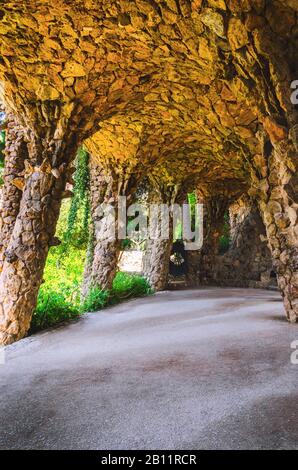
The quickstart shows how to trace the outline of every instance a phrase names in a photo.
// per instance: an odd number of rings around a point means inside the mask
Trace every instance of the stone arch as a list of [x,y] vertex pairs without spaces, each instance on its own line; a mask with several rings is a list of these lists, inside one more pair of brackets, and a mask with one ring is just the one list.
[[[246,179],[249,170],[253,181],[251,192],[258,199],[289,319],[297,322],[297,209],[296,205],[297,139],[297,110],[290,100],[290,84],[297,76],[297,6],[293,0],[268,2],[258,0],[213,2],[209,1],[150,2],[117,0],[106,1],[63,0],[53,6],[48,0],[40,0],[38,7],[28,0],[16,4],[7,2],[3,6],[0,22],[1,50],[0,73],[1,91],[7,110],[17,117],[28,139],[28,157],[25,162],[25,179],[20,206],[8,245],[0,281],[1,342],[7,344],[26,335],[49,247],[52,242],[70,166],[79,145],[97,131],[102,123],[116,116],[135,113],[140,121],[153,119],[153,125],[148,127],[147,138],[153,153],[160,153],[155,139],[163,136],[164,126],[156,125],[156,116],[177,130],[183,128],[183,132],[166,132],[166,149],[161,160],[166,160],[171,155],[192,155],[196,162],[188,158],[188,168],[192,173],[200,160],[206,183],[214,183],[214,174],[220,173],[222,182],[228,178]],[[173,156],[171,166],[178,162]]]

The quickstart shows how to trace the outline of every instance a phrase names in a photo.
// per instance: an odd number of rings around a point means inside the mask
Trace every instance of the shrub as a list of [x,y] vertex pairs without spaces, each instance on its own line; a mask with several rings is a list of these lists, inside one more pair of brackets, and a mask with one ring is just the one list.
[[76,248],[70,245],[65,251],[63,244],[56,247],[52,247],[49,252],[44,274],[44,278],[48,287],[59,290],[61,286],[71,289],[78,289],[82,279],[84,268],[85,254],[85,250]]
[[37,306],[33,315],[32,319],[30,332],[32,333],[58,324],[64,321],[74,319],[78,317],[79,311],[76,300],[69,301],[70,294],[69,289],[61,287],[59,291],[45,288],[42,285],[38,295]]
[[86,297],[83,301],[81,307],[81,312],[93,312],[101,309],[109,305],[114,305],[122,301],[132,298],[142,297],[150,294],[153,292],[148,283],[142,276],[129,274],[121,272],[118,272],[113,282],[113,286],[111,291],[103,290],[97,286],[92,287]]
[[103,290],[98,287],[98,286],[95,286],[91,287],[87,295],[82,302],[81,307],[81,311],[84,312],[93,312],[101,309],[105,307],[108,303],[110,292],[107,290]]
[[143,277],[139,275],[128,274],[123,272],[118,272],[113,282],[112,297],[111,295],[110,303],[117,303],[123,300],[131,298],[135,298],[145,296],[151,294],[153,292],[149,285],[147,280]]
[[[101,289],[97,286],[91,288],[87,296],[80,302],[80,284],[75,280],[71,283],[67,282],[63,283],[57,279],[54,283],[54,280],[41,286],[38,296],[37,306],[32,318],[30,333],[36,332],[68,320],[76,319],[81,313],[98,311],[110,305],[114,305],[128,299],[146,296],[152,294],[153,292],[148,283],[142,276],[118,272],[113,283],[113,287],[111,291]],[[54,275],[54,265],[50,271]]]

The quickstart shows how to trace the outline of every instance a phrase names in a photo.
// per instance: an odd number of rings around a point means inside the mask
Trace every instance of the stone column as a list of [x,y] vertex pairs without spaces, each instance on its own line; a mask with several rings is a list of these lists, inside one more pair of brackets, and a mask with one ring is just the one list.
[[188,287],[198,287],[200,283],[199,280],[199,267],[201,254],[201,250],[188,250],[190,251],[185,251],[186,273],[185,275],[187,288]]
[[[94,158],[90,158],[90,191],[92,224],[91,229],[91,238],[87,255],[82,293],[86,296],[90,288],[97,286],[105,290],[110,290],[116,273],[121,246],[121,241],[118,237],[118,208],[119,196],[125,196],[127,204],[130,202],[135,185],[133,176],[129,174],[125,174],[125,171],[116,173],[110,168],[104,167],[96,163]],[[114,208],[114,222],[106,220],[102,211],[103,205],[107,204]],[[111,225],[114,223],[114,229]]]
[[[19,210],[6,252],[4,265],[0,278],[0,344],[9,344],[25,336],[30,326],[31,319],[35,306],[49,247],[56,242],[54,238],[56,226],[67,179],[68,165],[75,156],[78,145],[77,137],[70,132],[61,104],[57,102],[41,104],[39,108],[38,120],[30,132],[28,148],[30,161],[26,162],[25,183]],[[42,121],[45,114],[47,118],[46,122]],[[51,127],[47,126],[50,121]]]
[[199,282],[206,285],[215,283],[216,278],[216,261],[219,250],[219,239],[222,233],[224,222],[224,215],[228,208],[230,201],[227,196],[215,195],[203,199],[204,209],[204,241],[203,246],[198,255],[199,259]]
[[[173,242],[173,233],[171,228],[172,224],[172,219],[170,216],[169,239],[149,240],[147,241],[146,252],[144,259],[144,275],[152,288],[156,291],[160,291],[165,289],[168,282],[169,264]],[[159,222],[162,227],[165,223],[165,219],[161,216],[158,216]]]
[[283,297],[288,320],[295,323],[298,319],[298,196],[298,173],[297,133],[290,133],[292,140],[287,139],[286,134],[280,136],[272,130],[269,141],[264,142],[264,151],[263,156],[259,158],[258,179],[259,203],[266,230],[274,265],[278,278],[278,284]]
[[[167,208],[169,217],[166,217],[161,210],[160,210],[156,219],[156,224],[160,230],[156,230],[156,239],[148,239],[147,241],[146,252],[144,256],[144,274],[150,285],[155,291],[159,291],[163,290],[167,287],[169,271],[169,264],[173,242],[173,216],[171,208],[174,203],[179,203],[183,202],[184,194],[178,186],[166,188],[164,186],[159,187],[155,180],[155,183],[151,190],[149,197],[149,203],[153,205],[162,207],[162,205]],[[159,237],[157,232],[167,234],[166,238]]]
[[5,250],[7,249],[9,242],[20,207],[20,203],[24,186],[24,176],[25,160],[28,159],[28,150],[24,130],[15,120],[10,113],[7,117],[5,157],[4,180],[4,184],[1,191],[0,214],[0,272],[2,271],[5,255]]

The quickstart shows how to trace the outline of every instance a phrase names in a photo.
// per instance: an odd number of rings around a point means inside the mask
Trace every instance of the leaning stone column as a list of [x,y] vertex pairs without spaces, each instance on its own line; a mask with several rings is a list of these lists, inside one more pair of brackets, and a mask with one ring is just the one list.
[[[155,239],[148,239],[144,259],[144,265],[143,272],[151,287],[156,291],[160,291],[165,289],[168,282],[169,268],[169,264],[173,242],[173,215],[171,210],[168,211],[169,217],[165,216],[162,210],[160,210],[156,218]],[[160,188],[155,184],[149,197],[149,203],[157,207],[163,205],[169,209],[170,209],[173,204],[183,201],[182,191],[178,192],[178,187],[164,189],[164,187]],[[163,239],[159,234],[163,233],[168,235]]]
[[22,193],[24,186],[24,175],[25,161],[28,157],[28,150],[24,130],[10,113],[7,117],[5,157],[4,178],[4,184],[1,192],[0,213],[0,272],[2,271],[6,249],[7,249],[9,242],[19,210]]
[[287,139],[285,130],[277,127],[278,135],[275,128],[271,129],[271,150],[269,155],[270,141],[266,141],[264,146],[264,155],[258,160],[264,164],[259,168],[259,174],[264,177],[259,179],[259,203],[265,226],[275,269],[277,273],[279,287],[283,297],[288,320],[292,322],[298,322],[298,179],[297,174],[298,168],[297,149],[297,133],[292,134],[292,141]]
[[[37,108],[39,121],[34,132],[32,129],[28,146],[30,160],[27,164],[24,188],[19,211],[6,253],[5,260],[0,278],[0,344],[5,345],[24,337],[29,329],[33,311],[35,307],[38,293],[49,248],[55,242],[54,236],[67,177],[68,164],[75,156],[78,144],[77,138],[68,129],[66,116],[63,115],[63,109],[57,101],[49,104],[41,103],[42,108]],[[40,129],[40,123],[46,113],[47,121],[51,123],[51,127]]]
[[204,208],[204,239],[203,246],[198,255],[199,259],[199,280],[200,284],[211,284],[215,282],[216,274],[216,260],[219,250],[219,239],[222,233],[224,222],[224,215],[228,208],[230,202],[227,196],[215,195],[207,197],[203,200]]
[[187,287],[197,287],[199,284],[199,267],[201,254],[201,250],[188,250],[190,251],[185,251],[186,273],[185,272],[186,283]]
[[[118,208],[119,196],[125,196],[127,204],[131,200],[134,184],[133,177],[129,174],[121,173],[116,174],[110,169],[97,164],[91,156],[89,165],[90,171],[90,184],[91,216],[92,222],[90,242],[86,261],[82,294],[86,296],[90,287],[97,286],[105,290],[111,290],[113,281],[116,274],[121,245],[121,241],[118,237]],[[102,211],[103,206],[109,204],[114,210],[114,220],[106,219]]]

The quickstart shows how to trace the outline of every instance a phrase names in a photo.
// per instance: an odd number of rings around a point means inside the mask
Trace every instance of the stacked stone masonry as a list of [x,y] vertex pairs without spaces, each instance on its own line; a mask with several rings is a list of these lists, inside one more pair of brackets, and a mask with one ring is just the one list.
[[[15,152],[7,145],[5,202],[2,206],[1,225],[6,218],[5,206],[11,205],[10,229],[4,229],[0,250],[2,267],[0,279],[0,339],[5,345],[27,334],[48,250],[53,240],[61,202],[77,148],[85,142],[99,171],[113,178],[112,198],[129,192],[136,182],[158,170],[168,188],[180,183],[189,189],[215,188],[226,184],[228,201],[233,201],[236,186],[256,200],[262,216],[288,318],[294,322],[298,319],[297,224],[297,107],[291,102],[291,83],[298,78],[297,50],[298,46],[298,5],[296,0],[72,0],[41,0],[37,2],[23,0],[16,2],[3,1],[0,10],[0,93],[8,114],[13,115],[24,132],[26,146]],[[209,252],[205,246],[206,267],[200,277],[211,278],[210,267],[214,249],[211,242]],[[24,158],[25,172],[13,158],[28,151]],[[101,280],[99,271],[104,270],[101,260],[92,271],[96,279]],[[15,198],[10,198],[12,179],[18,184]],[[97,260],[111,249],[107,248],[96,255]],[[128,185],[126,189],[118,189],[118,182]]]

